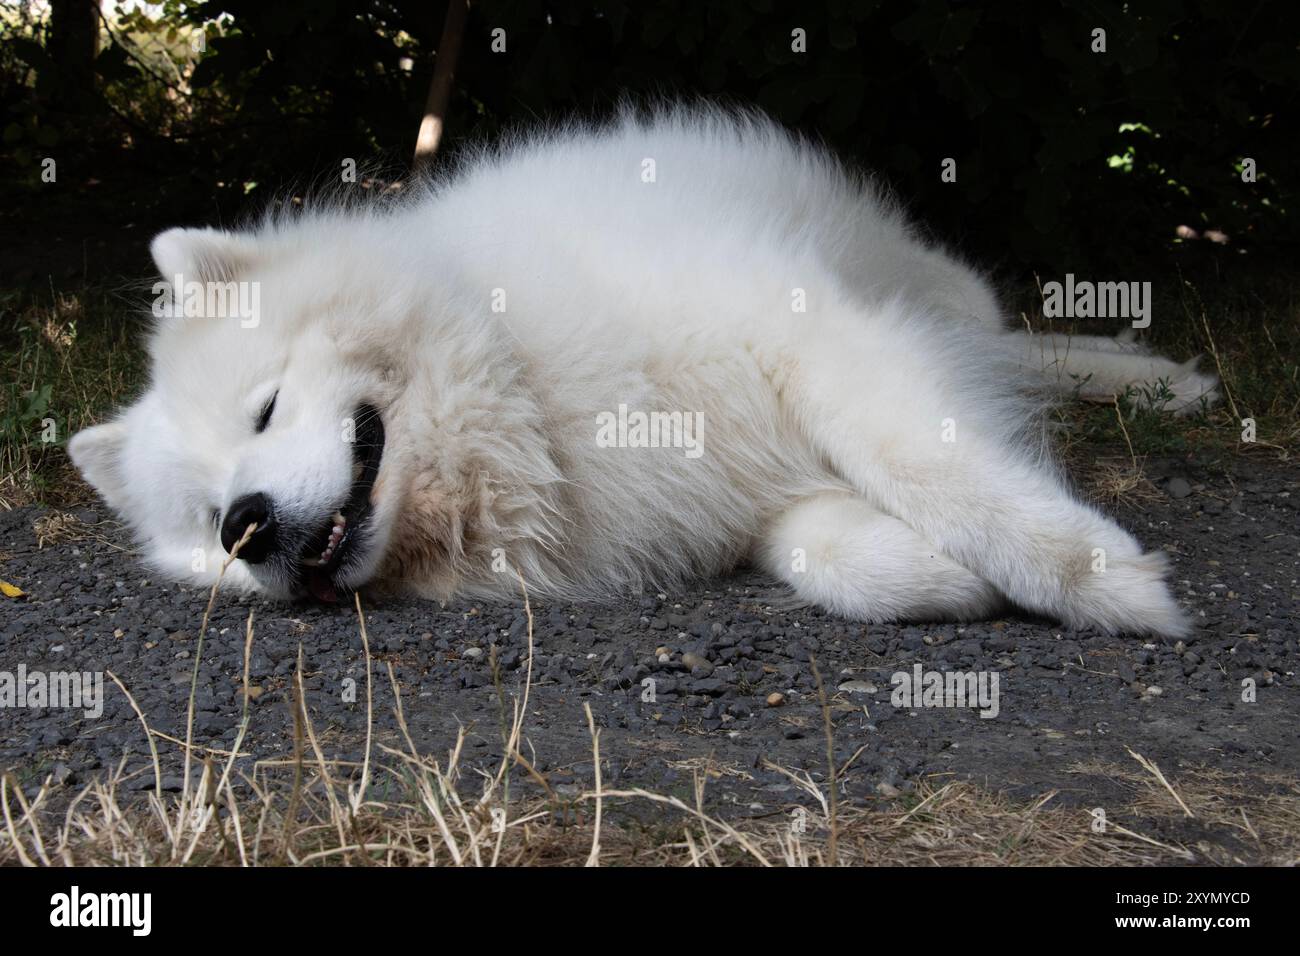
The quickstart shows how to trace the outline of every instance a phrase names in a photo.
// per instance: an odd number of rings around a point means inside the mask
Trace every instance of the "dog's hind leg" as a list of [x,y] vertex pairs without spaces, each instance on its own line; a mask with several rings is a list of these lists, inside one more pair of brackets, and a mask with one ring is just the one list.
[[904,523],[877,510],[861,498],[847,492],[835,491],[814,495],[797,502],[772,521],[761,536],[755,555],[756,563],[792,587],[799,597],[852,619],[873,623],[910,620],[972,620],[986,617],[1006,602],[993,586],[935,549]]
[[1197,358],[1181,364],[1148,352],[1137,344],[1090,336],[1039,335],[1017,332],[1006,336],[1022,366],[1058,391],[1092,401],[1109,402],[1131,390],[1137,402],[1181,415],[1191,413],[1200,408],[1203,400],[1207,406],[1213,406],[1219,399],[1217,377],[1197,370]]
[[822,335],[792,335],[754,349],[784,404],[829,466],[877,508],[904,521],[924,539],[1025,608],[1059,618],[1074,626],[1095,625],[1110,631],[1183,633],[1187,626],[1164,581],[1165,561],[1160,554],[1144,555],[1135,539],[1099,512],[1074,499],[1047,460],[1021,436],[1033,413],[1015,393],[1016,366],[993,333],[946,328],[894,302],[868,316],[823,317]]
[[1008,336],[1021,347],[1036,346],[1039,353],[1054,357],[1074,349],[1133,354],[1150,354],[1150,349],[1138,341],[1130,328],[1116,337],[1092,335],[1074,335],[1059,333],[1032,333],[1024,331],[1009,332]]

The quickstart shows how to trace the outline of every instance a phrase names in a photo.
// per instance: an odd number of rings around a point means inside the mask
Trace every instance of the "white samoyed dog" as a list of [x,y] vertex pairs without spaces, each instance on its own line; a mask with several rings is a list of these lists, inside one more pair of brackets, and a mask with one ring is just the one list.
[[[164,305],[149,343],[152,377],[142,397],[112,421],[75,434],[68,450],[83,474],[138,535],[148,561],[170,576],[208,585],[239,538],[247,536],[225,579],[284,598],[312,594],[324,600],[365,585],[430,597],[518,598],[520,574],[533,591],[564,600],[593,599],[676,585],[750,562],[789,585],[800,598],[859,621],[978,619],[1009,603],[1083,628],[1180,635],[1187,623],[1165,584],[1166,560],[1068,490],[1043,449],[1040,385],[1106,399],[1130,386],[1161,382],[1176,409],[1214,398],[1215,380],[1114,338],[1033,336],[1005,330],[992,286],[969,266],[921,238],[894,205],[825,152],[755,115],[692,107],[523,137],[463,159],[454,172],[389,205],[326,202],[239,232],[172,228],[152,241]],[[244,308],[213,307],[213,290]]]

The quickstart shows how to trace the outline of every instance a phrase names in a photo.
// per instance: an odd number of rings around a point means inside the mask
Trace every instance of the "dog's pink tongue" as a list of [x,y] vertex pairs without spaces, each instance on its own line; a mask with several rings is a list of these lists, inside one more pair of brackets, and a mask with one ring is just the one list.
[[338,597],[332,581],[329,576],[317,570],[313,570],[308,577],[308,586],[312,594],[319,600],[326,603],[338,603]]

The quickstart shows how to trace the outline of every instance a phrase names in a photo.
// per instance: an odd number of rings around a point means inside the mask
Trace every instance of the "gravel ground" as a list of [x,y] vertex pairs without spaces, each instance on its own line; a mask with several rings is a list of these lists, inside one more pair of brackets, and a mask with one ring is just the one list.
[[[895,796],[920,782],[961,778],[1022,798],[1053,790],[1087,808],[1121,796],[1100,765],[1136,767],[1127,747],[1154,761],[1171,777],[1190,767],[1300,778],[1297,659],[1300,546],[1300,483],[1293,468],[1240,457],[1216,472],[1181,461],[1151,464],[1159,498],[1114,512],[1145,543],[1171,553],[1177,594],[1197,620],[1193,636],[1178,644],[1075,631],[1021,616],[967,625],[865,627],[790,604],[786,591],[748,572],[677,594],[646,594],[609,607],[534,602],[536,655],[525,748],[558,791],[591,785],[592,758],[583,705],[589,703],[600,728],[605,783],[689,793],[692,761],[712,761],[706,801],[715,812],[755,813],[807,800],[798,787],[764,761],[825,779],[826,745],[811,660],[815,658],[831,701],[837,763],[847,764],[841,791],[849,801]],[[0,599],[0,671],[114,671],[130,689],[155,729],[182,738],[196,638],[208,594],[153,580],[127,551],[119,528],[90,507],[77,511],[79,536],[38,545],[37,525],[52,513],[26,507],[0,515],[0,577],[27,592],[22,599]],[[362,642],[351,610],[220,597],[203,650],[196,704],[196,742],[229,749],[239,725],[244,624],[251,605],[256,611],[251,673],[259,692],[245,749],[265,758],[292,752],[289,681],[301,642],[312,719],[328,753],[359,759],[366,734]],[[460,724],[468,729],[466,762],[493,766],[501,751],[501,711],[490,664],[494,644],[507,697],[522,683],[527,645],[523,606],[400,602],[366,608],[372,653],[395,667],[411,732],[424,753],[446,754]],[[49,774],[71,788],[117,766],[144,767],[149,755],[138,721],[122,693],[106,679],[102,717],[65,709],[0,708],[0,763],[31,789]],[[919,665],[928,670],[998,672],[999,713],[986,720],[973,708],[891,706],[891,675]],[[394,734],[391,693],[383,664],[375,668],[378,739]],[[168,764],[167,789],[180,789],[179,765]],[[1255,702],[1242,701],[1246,677],[1257,686]],[[642,700],[645,678],[654,679],[655,701]],[[349,677],[357,682],[357,703],[346,700]],[[152,787],[151,772],[132,785]]]

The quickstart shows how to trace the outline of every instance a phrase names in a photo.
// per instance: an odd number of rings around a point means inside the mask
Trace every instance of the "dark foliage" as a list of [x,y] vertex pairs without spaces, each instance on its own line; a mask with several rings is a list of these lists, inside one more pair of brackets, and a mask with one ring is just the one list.
[[[606,114],[621,97],[698,96],[760,105],[784,123],[822,138],[878,173],[936,230],[989,262],[1027,266],[1116,267],[1167,251],[1179,225],[1228,236],[1215,255],[1293,256],[1300,231],[1296,224],[1300,6],[1284,2],[1241,4],[1200,0],[983,5],[945,2],[700,3],[693,0],[483,0],[472,8],[453,95],[448,146],[539,118]],[[99,94],[65,110],[31,77],[53,69],[40,42],[15,38],[0,57],[6,147],[25,180],[37,184],[37,156],[70,154],[98,174],[114,165],[181,182],[189,193],[224,196],[223,209],[248,202],[247,194],[336,170],[342,157],[405,164],[414,142],[446,4],[410,0],[348,3],[342,0],[209,0],[189,5],[169,2],[151,27],[140,14],[135,32],[219,24],[189,72],[185,106],[120,34],[98,53]],[[1257,181],[1243,182],[1240,166],[1247,156],[1256,162]],[[957,182],[941,181],[943,159],[956,160]],[[806,53],[791,49],[796,29],[806,30]],[[1092,52],[1097,28],[1106,32],[1106,52]],[[492,50],[495,30],[504,30],[505,52]]]

